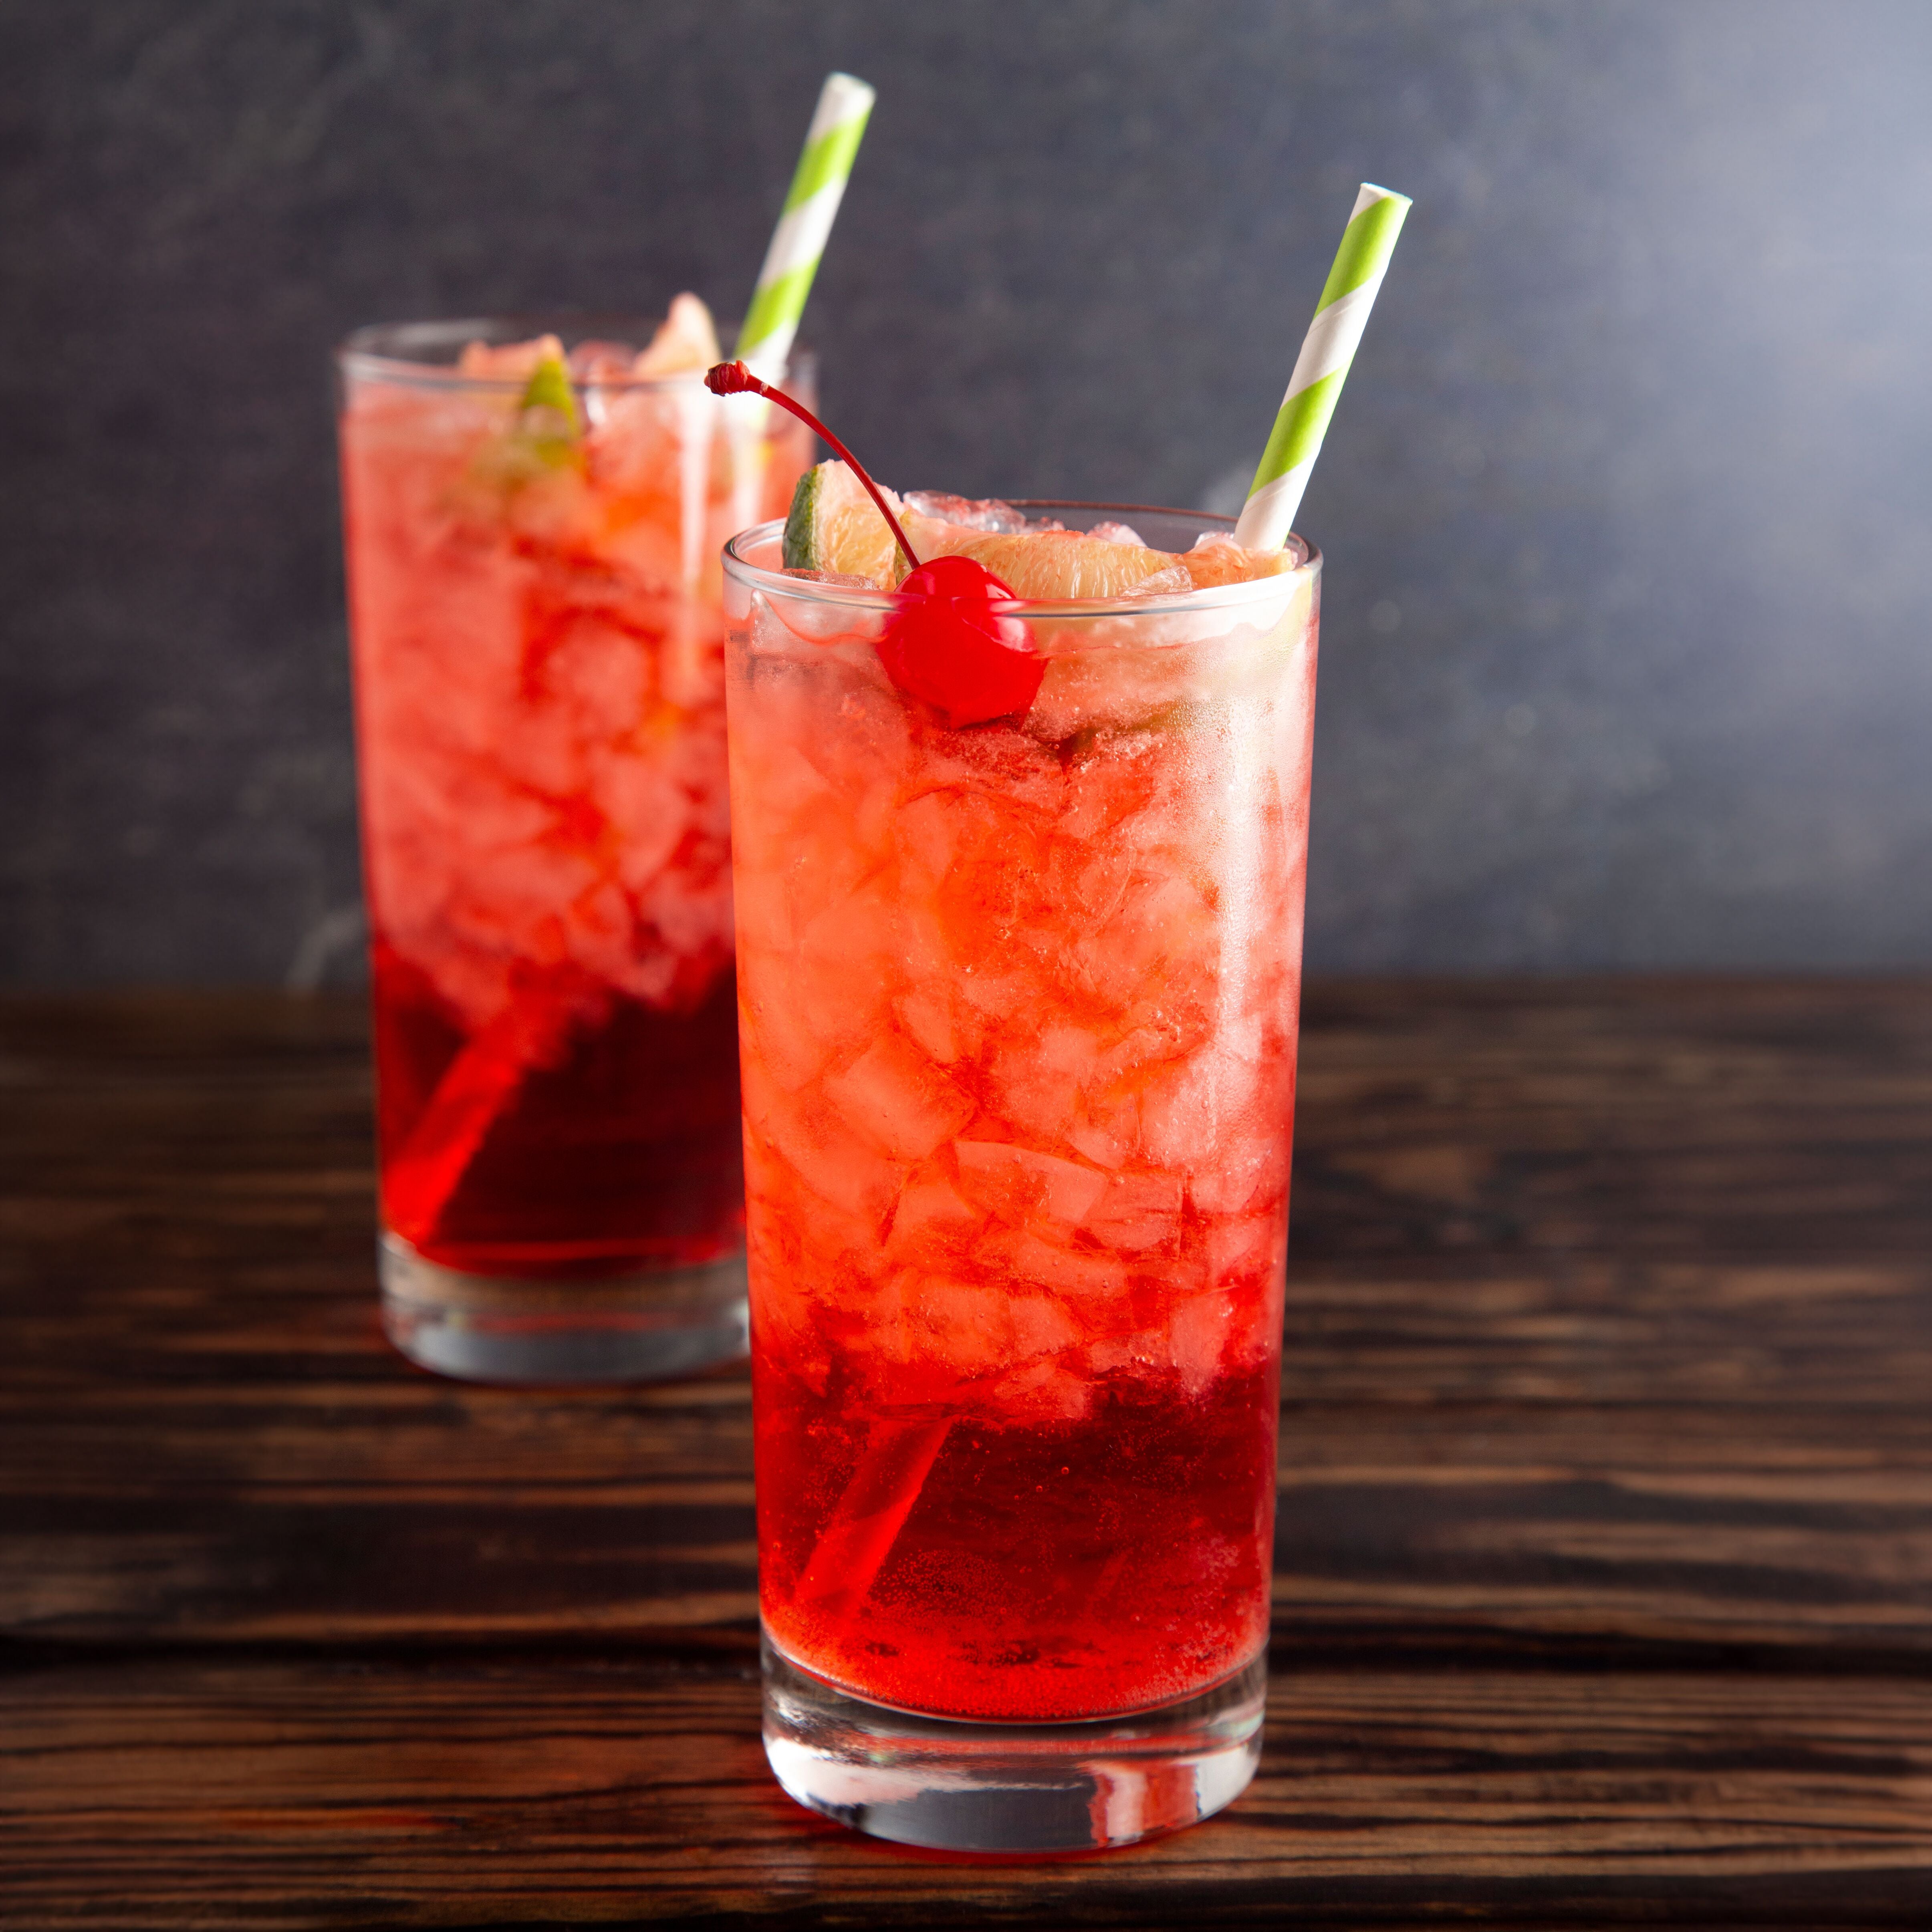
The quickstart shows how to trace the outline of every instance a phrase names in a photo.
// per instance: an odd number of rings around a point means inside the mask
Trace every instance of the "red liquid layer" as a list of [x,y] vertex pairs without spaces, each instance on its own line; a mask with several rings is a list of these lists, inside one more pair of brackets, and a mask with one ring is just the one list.
[[554,1064],[525,1072],[509,1066],[498,1103],[478,1108],[482,1132],[470,1150],[446,1150],[443,1169],[424,1157],[426,1122],[466,1052],[479,1054],[416,971],[377,945],[374,988],[384,1220],[431,1261],[479,1274],[594,1277],[639,1264],[693,1265],[737,1251],[744,1238],[735,977],[727,968],[691,1013],[666,1013],[635,1000],[609,998],[569,1023]]
[[1242,1668],[1265,1645],[1274,1499],[1277,1376],[1272,1363],[1188,1393],[1179,1376],[1119,1374],[1095,1384],[1090,1413],[1074,1421],[1021,1423],[970,1404],[901,1418],[870,1413],[835,1388],[822,1397],[756,1352],[762,1604],[771,1636],[790,1656],[887,1705],[984,1720],[1080,1719],[1162,1703],[1195,1693]]

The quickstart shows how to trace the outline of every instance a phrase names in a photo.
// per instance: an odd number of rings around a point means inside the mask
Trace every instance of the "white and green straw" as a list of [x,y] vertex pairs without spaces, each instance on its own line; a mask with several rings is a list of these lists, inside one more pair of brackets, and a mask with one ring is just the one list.
[[762,380],[776,383],[783,376],[807,296],[846,185],[876,94],[873,88],[849,74],[834,71],[824,83],[777,227],[770,244],[735,352]]
[[1378,186],[1363,183],[1300,352],[1234,534],[1236,542],[1253,550],[1276,550],[1284,544],[1375,298],[1379,290],[1411,200]]

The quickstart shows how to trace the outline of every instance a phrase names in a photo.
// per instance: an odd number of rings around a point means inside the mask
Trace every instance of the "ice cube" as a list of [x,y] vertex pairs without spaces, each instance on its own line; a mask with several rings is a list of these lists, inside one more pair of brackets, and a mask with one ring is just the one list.
[[[875,1246],[906,1178],[905,1168],[882,1158],[834,1116],[792,1096],[784,1112],[773,1117],[775,1131],[766,1138],[769,1150],[783,1160],[814,1200],[803,1213],[814,1241],[830,1240],[835,1251],[863,1251]],[[818,1222],[821,1203],[840,1212]]]
[[1277,1192],[1256,1212],[1217,1220],[1205,1230],[1204,1250],[1210,1279],[1218,1285],[1245,1276],[1270,1276],[1278,1271],[1284,1261],[1286,1227],[1285,1202]]
[[1012,1333],[1012,1355],[1022,1360],[1058,1353],[1079,1342],[1082,1330],[1062,1303],[1047,1296],[1012,1296],[1005,1304]]
[[1218,1144],[1224,1110],[1213,1066],[1198,1057],[1162,1068],[1149,1080],[1140,1093],[1140,1146],[1145,1158],[1152,1164],[1190,1176],[1208,1172],[1225,1162],[1228,1152]]
[[518,538],[534,547],[566,553],[592,548],[602,522],[602,510],[584,473],[573,466],[548,470],[527,478],[503,501],[500,514]]
[[566,362],[572,380],[584,385],[608,384],[629,376],[636,350],[632,345],[612,340],[588,339],[577,343],[569,351]]
[[[1141,548],[1146,548],[1141,536],[1131,526],[1117,521],[1105,520],[1095,525],[1086,533],[1091,538],[1110,543]],[[1191,584],[1182,568],[1183,579]]]
[[[787,958],[748,966],[746,976],[747,995],[764,1000],[769,1008],[771,1034],[789,1033],[797,1043],[787,1052],[818,1053],[828,1061],[845,1066],[857,1058],[874,1038],[891,1027],[891,1010],[883,986],[861,976],[855,978],[846,961],[814,946],[801,946]],[[760,994],[761,982],[765,975],[782,976],[771,994]]]
[[545,361],[563,361],[566,355],[560,338],[550,334],[512,344],[491,344],[475,339],[464,346],[456,365],[458,374],[470,379],[523,382]]
[[1170,1313],[1167,1328],[1167,1354],[1171,1364],[1179,1372],[1183,1385],[1190,1394],[1198,1394],[1212,1381],[1221,1365],[1224,1347],[1233,1324],[1233,1298],[1218,1292],[1210,1292],[1182,1299]]
[[1038,1423],[1077,1420],[1087,1413],[1093,1390],[1083,1370],[1062,1367],[1050,1359],[1035,1360],[1001,1378],[993,1388],[993,1398],[1003,1412]]
[[1074,917],[1070,922],[1072,929],[1090,938],[1121,910],[1135,880],[1137,862],[1132,854],[1103,847],[1074,848],[1079,862],[1069,882],[1068,904]]
[[953,998],[951,984],[954,974],[954,962],[942,926],[928,902],[922,903],[918,896],[900,890],[896,896],[899,913],[897,927],[899,977],[916,992],[950,1002]]
[[[685,514],[681,478],[687,439],[695,432],[709,438],[714,428],[710,398],[691,399],[648,390],[605,392],[602,419],[586,440],[588,465],[602,493],[676,540]],[[671,554],[669,580],[675,583],[682,574],[681,544]]]
[[1010,1361],[1012,1344],[1008,1295],[999,1283],[908,1271],[906,1301],[911,1323],[924,1332],[921,1352],[942,1363],[957,1376],[977,1376]]
[[559,910],[567,907],[596,881],[596,868],[586,854],[558,846],[533,844],[500,848],[489,857],[486,892],[481,880],[473,891],[459,884],[448,906],[453,928],[489,944],[500,942],[541,963],[557,963],[567,955],[567,930]]
[[753,781],[748,790],[762,810],[783,820],[811,808],[820,807],[836,797],[835,787],[819,763],[814,761],[804,744],[784,740],[774,740],[758,746],[746,761],[753,767]]
[[[646,514],[641,502],[615,502],[605,500],[605,524],[594,542],[596,554],[607,564],[622,571],[640,602],[654,593],[663,601],[655,614],[660,630],[668,632],[683,616],[674,602],[681,596],[685,558],[684,543],[675,518],[667,514]],[[608,478],[598,476],[600,487],[614,488]]]
[[880,587],[870,578],[857,574],[800,567],[787,567],[780,573],[786,577],[843,588],[870,591]]
[[969,500],[945,492],[913,491],[906,494],[902,500],[915,514],[978,530],[1000,533],[1018,532],[1032,527],[1025,514],[1000,500]]
[[[740,1006],[741,1062],[748,1074],[754,1067],[768,1076],[783,1090],[790,1094],[822,1078],[834,1049],[821,1036],[795,1024],[792,1014],[783,1009],[774,1012],[754,982],[741,986]],[[745,882],[739,880],[737,890],[742,894]]]
[[1180,734],[1202,731],[1200,723],[1183,707],[1218,686],[1200,662],[1200,653],[1171,634],[1185,631],[1191,620],[1179,612],[1170,618],[1143,613],[1117,620],[1119,628],[1110,638],[1106,622],[1092,624],[1085,650],[1053,657],[1026,725],[1029,735],[1058,744],[1078,733],[1102,735],[1110,756],[1119,749],[1119,739],[1143,736],[1158,749],[1163,766],[1172,768],[1187,742]]
[[1073,1078],[1064,1071],[1039,1064],[1023,1042],[996,1047],[991,1075],[996,1093],[991,1103],[1008,1126],[1035,1141],[1057,1145],[1065,1140],[1065,1128],[1079,1104],[1079,1090]]
[[923,1159],[966,1124],[975,1110],[975,1102],[955,1087],[927,1059],[894,1033],[882,1034],[848,1068],[826,1078],[824,1092],[852,1130],[897,1160],[915,1162]]
[[954,1143],[963,1186],[975,1201],[1014,1226],[1043,1217],[1069,1229],[1089,1214],[1107,1190],[1107,1176],[1083,1165],[1031,1148],[1006,1143],[962,1139]]
[[1128,1286],[1128,1269],[1119,1258],[1048,1240],[1036,1229],[1024,1228],[989,1238],[984,1251],[1004,1266],[1016,1284],[1022,1283],[1068,1298],[1078,1306],[1097,1299],[1119,1298]]
[[[792,1294],[759,1294],[754,1288],[760,1358],[781,1372],[794,1376],[822,1396],[828,1391],[833,1365],[831,1348],[817,1325],[816,1306],[810,1297]],[[762,1210],[754,1197],[747,1212],[747,1252],[753,1280],[783,1281],[790,1278],[792,1260],[780,1218]]]
[[1115,1173],[1083,1218],[1084,1228],[1107,1247],[1130,1252],[1143,1252],[1174,1241],[1180,1234],[1185,1188],[1179,1175],[1169,1172]]
[[746,847],[739,844],[734,880],[734,898],[741,950],[747,952],[788,952],[795,944],[791,896],[783,876],[747,863]]
[[894,819],[892,835],[908,898],[929,895],[946,878],[960,851],[962,838],[968,828],[960,794],[951,789],[931,791],[902,806]]
[[1188,1180],[1188,1195],[1198,1210],[1209,1215],[1238,1214],[1249,1208],[1265,1192],[1277,1191],[1284,1178],[1287,1162],[1286,1135],[1278,1139],[1250,1138],[1238,1148],[1224,1148],[1215,1162],[1192,1174]]
[[1139,1114],[1137,1099],[1130,1094],[1098,1106],[1092,1098],[1086,1102],[1083,1116],[1068,1122],[1065,1136],[1069,1145],[1098,1166],[1110,1169],[1121,1167],[1133,1157],[1139,1144]]
[[931,1059],[942,1065],[951,1065],[960,1057],[960,1040],[954,1020],[952,1002],[942,988],[927,982],[894,1002],[894,1012],[905,1031]]
[[1077,763],[1067,776],[1064,806],[1056,830],[1079,847],[1121,826],[1145,807],[1152,795],[1155,765],[1148,748],[1131,747],[1115,752],[1104,761],[1092,759]]
[[723,851],[713,853],[709,866],[693,862],[663,870],[638,897],[638,913],[654,926],[659,937],[675,954],[694,958],[717,950],[729,952],[732,943],[732,906],[730,879]]
[[657,761],[632,752],[599,748],[589,759],[591,795],[617,835],[617,876],[635,893],[648,887],[669,862],[685,834],[689,794],[673,782]]
[[1204,989],[1185,984],[1218,964],[1219,935],[1213,910],[1194,881],[1183,876],[1137,871],[1129,876],[1112,916],[1103,928],[1082,933],[1077,952],[1080,968],[1095,992],[1117,1009],[1160,1004],[1174,989],[1197,1001]]
[[987,1212],[969,1202],[943,1174],[924,1171],[909,1180],[900,1195],[885,1250],[889,1256],[934,1269],[986,1224]]
[[984,970],[979,962],[968,957],[960,972],[957,986],[968,1011],[960,1013],[961,1021],[969,1026],[973,1012],[1008,1028],[1023,1023],[1025,1016],[1038,1012],[1048,1002],[1049,992],[1033,974]]
[[[798,950],[801,958],[812,962],[821,982],[844,983],[848,988],[840,1013],[825,1016],[844,1025],[861,1024],[870,1034],[884,1026],[900,951],[898,909],[886,878],[876,874],[843,895],[824,895],[833,900],[801,931]],[[801,994],[787,996],[795,1010],[804,1003]]]

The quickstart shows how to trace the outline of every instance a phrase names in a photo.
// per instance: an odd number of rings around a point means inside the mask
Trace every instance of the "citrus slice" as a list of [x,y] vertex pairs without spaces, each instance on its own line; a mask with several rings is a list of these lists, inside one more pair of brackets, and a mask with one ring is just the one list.
[[678,375],[701,373],[720,359],[720,352],[713,320],[706,304],[693,293],[682,292],[672,300],[665,322],[660,325],[650,346],[637,356],[631,372],[639,379],[658,380]]
[[541,466],[554,469],[578,460],[581,423],[567,369],[560,358],[545,356],[531,372],[521,398],[514,439],[524,446],[524,453]]
[[468,379],[497,381],[528,381],[543,363],[553,362],[562,365],[566,358],[563,342],[553,334],[514,343],[491,344],[476,339],[465,346],[455,366],[458,374]]
[[906,534],[923,560],[944,555],[969,556],[1009,586],[1018,598],[1034,601],[1104,598],[1131,593],[1139,584],[1174,565],[1178,560],[1173,554],[1071,531],[988,532],[913,515],[906,518]]
[[1177,559],[1197,590],[1255,580],[1284,573],[1291,567],[1286,549],[1269,551],[1251,550],[1235,542],[1231,537],[1209,533],[1198,539],[1195,548]]
[[913,514],[906,517],[906,533],[922,559],[948,554],[970,556],[1012,587],[1017,597],[1036,601],[1079,600],[1130,596],[1171,595],[1272,577],[1291,568],[1286,551],[1263,552],[1248,550],[1225,537],[1209,534],[1192,550],[1177,556],[1113,536],[1056,530],[994,533]]
[[[783,536],[783,565],[789,569],[830,572],[841,577],[864,578],[878,587],[892,587],[905,568],[891,531],[866,490],[845,464],[835,460],[819,464],[802,476],[796,488]],[[901,506],[892,492],[884,492],[897,514]]]
[[[1272,576],[1291,567],[1285,552],[1252,552],[1217,534],[1204,536],[1194,550],[1180,555],[1147,548],[1124,525],[1107,524],[1086,534],[1062,529],[1015,529],[1020,515],[1007,504],[916,492],[903,500],[885,491],[921,562],[948,555],[970,557],[1002,580],[1021,599],[1044,602],[1174,594]],[[863,487],[843,463],[831,460],[807,472],[797,487],[785,532],[784,564],[789,568],[867,578],[880,588],[895,587],[906,572],[891,531]]]

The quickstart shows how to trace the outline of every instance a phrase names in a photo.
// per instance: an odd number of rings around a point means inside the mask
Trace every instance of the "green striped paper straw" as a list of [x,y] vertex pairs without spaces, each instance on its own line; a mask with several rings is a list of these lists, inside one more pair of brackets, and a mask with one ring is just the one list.
[[1379,290],[1411,200],[1378,186],[1364,183],[1358,197],[1300,352],[1235,532],[1236,540],[1248,548],[1275,551],[1284,544],[1372,306]]
[[775,384],[782,378],[807,295],[843,196],[876,94],[873,87],[849,74],[834,71],[824,83],[780,218],[771,242],[735,352],[762,380]]

